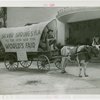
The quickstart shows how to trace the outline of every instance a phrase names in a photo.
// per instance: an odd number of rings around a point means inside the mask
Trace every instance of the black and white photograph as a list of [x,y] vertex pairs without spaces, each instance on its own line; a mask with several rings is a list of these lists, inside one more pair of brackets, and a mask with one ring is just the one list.
[[0,95],[27,95],[25,94],[32,95],[57,95],[62,94],[60,95],[75,94],[100,94],[100,7],[69,7],[64,7],[0,7]]

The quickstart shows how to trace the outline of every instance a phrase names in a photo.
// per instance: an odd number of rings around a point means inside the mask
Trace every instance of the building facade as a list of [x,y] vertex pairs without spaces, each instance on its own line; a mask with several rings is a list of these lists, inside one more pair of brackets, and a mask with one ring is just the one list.
[[28,23],[37,23],[47,21],[52,19],[56,17],[57,11],[60,11],[58,10],[62,8],[57,8],[43,7],[8,7],[7,10],[7,27],[18,27],[23,26]]
[[82,44],[91,44],[93,36],[100,36],[100,8],[98,7],[65,7],[67,8],[56,7],[52,8],[48,7],[47,8],[43,7],[8,7],[7,10],[7,27],[18,27],[23,26],[28,23],[37,23],[46,21],[54,19],[58,20],[57,21],[57,41],[62,44],[66,45],[67,44],[73,45]]
[[63,40],[63,44],[75,45],[82,44],[88,44],[90,45],[92,41],[92,38],[95,36],[100,37],[100,8],[98,7],[68,7],[70,8],[66,8],[59,10],[57,16],[56,16],[59,21],[60,21],[59,25],[60,23],[62,27],[61,30],[59,28],[59,32],[62,34],[64,42]]

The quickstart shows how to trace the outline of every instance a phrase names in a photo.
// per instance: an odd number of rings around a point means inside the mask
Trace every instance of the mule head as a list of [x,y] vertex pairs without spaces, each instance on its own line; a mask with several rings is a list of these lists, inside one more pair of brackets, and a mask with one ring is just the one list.
[[99,43],[100,39],[99,37],[93,37],[93,39],[92,46],[96,47],[99,51],[100,49],[100,41]]
[[91,54],[96,57],[97,57],[100,51],[100,46],[91,46]]

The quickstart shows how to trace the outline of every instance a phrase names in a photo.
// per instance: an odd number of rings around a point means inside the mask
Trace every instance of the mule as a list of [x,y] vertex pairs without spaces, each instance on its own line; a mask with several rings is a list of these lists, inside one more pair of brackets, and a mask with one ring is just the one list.
[[65,73],[66,71],[65,72],[66,62],[74,60],[77,61],[79,68],[79,77],[82,77],[82,70],[83,68],[84,75],[85,77],[89,77],[88,76],[86,72],[87,65],[89,61],[89,59],[90,61],[92,57],[97,57],[99,52],[99,50],[96,46],[82,45],[81,46],[73,47],[75,46],[70,47],[68,46],[64,46],[61,50],[62,60],[61,64],[62,66],[62,71],[60,72]]

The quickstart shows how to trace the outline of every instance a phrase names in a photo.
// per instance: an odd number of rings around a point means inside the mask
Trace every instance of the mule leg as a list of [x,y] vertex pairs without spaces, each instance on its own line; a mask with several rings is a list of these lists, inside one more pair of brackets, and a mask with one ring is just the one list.
[[66,57],[62,57],[61,66],[61,73],[66,73],[65,69],[66,67]]
[[82,77],[81,73],[82,71],[82,67],[80,62],[78,58],[78,55],[76,58],[78,64],[79,70],[79,77]]
[[87,64],[88,63],[85,63],[84,68],[84,76],[87,77],[89,76],[86,74]]
[[79,63],[79,77],[82,77],[82,67]]

